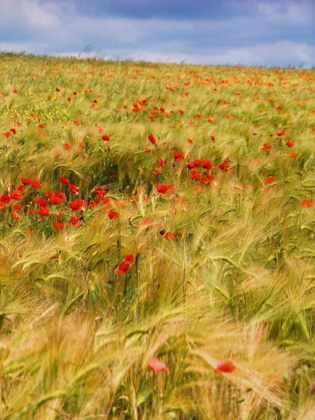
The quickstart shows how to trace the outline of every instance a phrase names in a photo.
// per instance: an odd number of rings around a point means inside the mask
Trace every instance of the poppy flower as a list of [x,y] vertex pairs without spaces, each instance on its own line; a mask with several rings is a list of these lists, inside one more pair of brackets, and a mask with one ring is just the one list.
[[120,263],[117,270],[115,271],[119,274],[125,274],[129,269],[129,265],[125,263]]
[[285,130],[278,130],[276,133],[277,136],[285,136],[286,135]]
[[176,161],[180,161],[183,160],[185,156],[181,152],[177,151],[176,151],[174,152],[173,153],[174,158]]
[[11,212],[10,215],[11,217],[17,220],[20,220],[21,217],[20,214],[19,214],[15,212]]
[[67,150],[71,150],[72,148],[72,146],[68,143],[65,144],[65,149]]
[[70,222],[72,226],[76,226],[80,220],[80,217],[75,217],[71,216],[70,218]]
[[40,207],[40,209],[34,212],[38,215],[47,217],[51,215],[50,214],[48,207]]
[[155,170],[151,172],[151,176],[155,176],[161,173],[161,169],[155,169]]
[[273,177],[267,177],[265,180],[264,185],[269,185],[275,183],[275,178]]
[[159,167],[166,166],[166,164],[164,160],[160,159],[158,165]]
[[18,203],[14,205],[13,205],[12,209],[15,211],[18,211],[24,208],[24,206],[22,204]]
[[59,179],[59,182],[67,185],[68,184],[71,182],[63,176],[61,175]]
[[24,177],[20,178],[21,181],[23,185],[30,185],[32,182],[33,181],[29,178],[22,178]]
[[286,145],[290,148],[294,147],[294,144],[296,144],[292,141],[288,141],[287,140]]
[[13,134],[17,134],[17,130],[15,128],[11,128],[10,130]]
[[63,230],[65,229],[65,225],[64,225],[61,223],[57,221],[54,221],[53,224],[55,228],[55,229],[59,230]]
[[166,232],[164,236],[164,239],[169,240],[174,240],[175,238],[174,234],[171,232]]
[[56,92],[60,92],[60,88],[56,87]]
[[156,373],[163,372],[169,372],[169,368],[162,362],[157,358],[153,358],[149,363],[148,366],[152,371]]
[[77,199],[77,200],[68,204],[69,207],[73,212],[81,210],[87,203],[86,201],[81,199]]
[[11,135],[10,131],[8,131],[2,134],[7,138],[9,138]]
[[234,372],[235,368],[236,368],[234,364],[230,361],[222,361],[218,360],[217,363],[217,368],[214,370],[215,374],[230,373]]
[[264,142],[262,150],[269,150],[273,148],[273,146],[269,144],[265,143]]
[[215,142],[216,141],[215,136],[211,136],[211,140]]
[[15,199],[13,200],[20,201],[21,199],[21,194],[17,191],[11,190],[9,194],[10,196],[10,198]]
[[3,210],[7,208],[4,202],[0,201],[0,210]]
[[157,141],[152,133],[150,134],[149,134],[148,138],[150,142],[154,145],[156,145]]
[[219,165],[218,166],[219,169],[223,172],[228,172],[228,168],[229,168],[227,161],[225,161]]
[[196,180],[196,181],[200,179],[200,174],[195,170],[191,170],[191,178],[192,180]]
[[110,137],[108,135],[104,134],[103,136],[102,134],[102,139],[105,141],[110,141]]
[[111,219],[117,219],[119,217],[119,213],[117,211],[111,210],[110,212],[109,210],[108,217]]
[[39,124],[39,128],[44,129],[45,127],[45,125],[43,124]]
[[57,197],[62,198],[60,199],[64,199],[66,197],[65,193],[64,193],[57,191],[56,191],[54,195]]
[[168,185],[160,184],[156,184],[156,188],[158,192],[162,194],[166,194],[172,191],[174,191],[174,185],[172,184]]
[[71,184],[69,182],[68,186],[69,184],[69,188],[72,193],[76,195],[80,194],[79,193],[78,188],[79,190],[79,187]]
[[311,201],[307,199],[305,199],[300,203],[299,207],[304,208],[311,208],[313,205]]
[[63,199],[54,195],[50,197],[49,196],[49,201],[54,205],[58,205],[58,204],[62,203]]
[[208,170],[211,170],[212,168],[212,164],[209,160],[203,159],[201,159],[200,162],[199,166],[200,166]]
[[4,203],[10,203],[11,201],[11,197],[7,195],[3,194],[4,195],[0,196],[0,201]]
[[42,183],[41,185],[40,182],[37,180],[32,180],[31,182],[31,186],[34,188],[38,188],[42,187]]
[[126,255],[123,259],[123,263],[130,265],[132,264],[134,260],[134,256],[131,254]]

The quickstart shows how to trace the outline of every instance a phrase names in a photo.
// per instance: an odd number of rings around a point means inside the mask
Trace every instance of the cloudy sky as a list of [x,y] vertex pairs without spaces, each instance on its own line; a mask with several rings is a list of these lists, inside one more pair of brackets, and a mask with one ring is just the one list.
[[0,0],[0,50],[18,52],[22,51],[39,54],[77,55],[90,50],[92,55],[97,53],[105,58],[112,58],[170,62],[182,62],[198,64],[232,64],[275,66],[315,66],[315,0]]

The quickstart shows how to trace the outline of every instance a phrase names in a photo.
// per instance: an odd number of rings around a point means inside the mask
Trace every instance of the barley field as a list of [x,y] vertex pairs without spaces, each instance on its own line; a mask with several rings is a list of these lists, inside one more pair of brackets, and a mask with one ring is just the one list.
[[159,64],[0,54],[0,420],[175,419],[245,420],[314,419],[315,415],[315,87],[315,70]]

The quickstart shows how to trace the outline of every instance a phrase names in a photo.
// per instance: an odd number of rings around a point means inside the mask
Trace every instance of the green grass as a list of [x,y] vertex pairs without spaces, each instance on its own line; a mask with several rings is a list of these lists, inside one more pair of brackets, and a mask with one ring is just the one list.
[[[315,208],[314,204],[315,182],[315,74],[313,70],[216,67],[48,58],[0,54],[0,197],[18,189],[22,178],[39,180],[41,188],[24,185],[24,192],[0,209],[0,419],[118,419],[244,419],[313,419],[315,403],[312,385],[315,381]],[[209,159],[213,166],[205,185],[192,179],[186,163],[197,159]],[[38,216],[34,197],[45,198],[49,204],[49,216]],[[236,368],[233,372],[215,375],[218,360],[232,361]],[[147,366],[155,356],[165,363],[170,371],[155,373]],[[44,193],[48,191],[66,193],[62,204],[52,205]],[[131,254],[135,259],[125,274],[117,274],[117,268],[125,256]],[[78,196],[58,180],[61,175],[80,188]],[[79,198],[86,201],[81,210],[72,213],[67,205]],[[174,185],[174,191],[159,195],[156,184]],[[97,205],[95,190],[101,186],[106,192]],[[173,240],[166,240],[162,230],[175,234]],[[228,157],[228,171],[221,171],[219,167]],[[180,151],[185,157],[177,162],[172,154]],[[156,147],[147,139],[151,132],[157,140]],[[204,178],[208,171],[199,167],[194,169]],[[119,218],[109,219],[110,210],[118,211]],[[54,219],[63,225],[63,231],[53,227]],[[74,227],[70,222],[70,217],[81,218]],[[273,149],[263,150],[263,143],[271,144]],[[310,200],[309,208],[301,206],[303,200]],[[14,211],[13,206],[19,203],[25,207]],[[154,176],[151,171],[160,168],[162,173]],[[165,160],[166,166],[157,166],[160,159]],[[285,136],[276,135],[278,130],[285,130]],[[102,139],[104,133],[110,137],[109,142]]]

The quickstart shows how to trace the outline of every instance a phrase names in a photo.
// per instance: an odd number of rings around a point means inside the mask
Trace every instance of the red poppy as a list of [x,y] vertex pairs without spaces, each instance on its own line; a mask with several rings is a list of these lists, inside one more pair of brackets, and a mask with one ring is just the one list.
[[134,256],[131,254],[126,255],[123,259],[123,263],[130,265],[132,264],[134,260]]
[[119,213],[117,211],[111,210],[113,211],[109,211],[108,216],[110,219],[115,219],[119,217]]
[[150,175],[155,176],[161,173],[161,169],[156,169],[150,173],[152,174]]
[[11,197],[7,195],[3,194],[0,198],[0,201],[4,203],[10,203],[11,201]]
[[161,184],[156,184],[156,188],[158,192],[162,194],[166,194],[172,191],[174,191],[174,185],[172,184],[167,185]]
[[153,133],[149,134],[148,138],[153,145],[156,145],[157,142],[153,134],[151,134]]
[[117,270],[115,271],[119,274],[125,274],[129,269],[129,265],[125,263],[120,263]]
[[41,185],[40,182],[37,180],[31,180],[31,186],[34,188],[38,188],[42,187],[42,183]]
[[176,161],[180,161],[183,160],[185,156],[181,152],[177,151],[176,151],[174,152],[173,153],[174,158]]
[[72,193],[76,195],[80,194],[79,193],[78,188],[79,190],[79,187],[71,184],[69,182],[68,186],[69,184],[69,188]]
[[13,205],[12,209],[15,211],[18,211],[24,208],[24,206],[22,204],[18,203],[14,205]]
[[285,130],[278,130],[276,133],[277,136],[285,136],[286,135]]
[[72,226],[76,226],[78,223],[80,219],[80,217],[75,217],[71,216],[70,218],[70,222]]
[[269,150],[273,148],[273,146],[269,144],[265,143],[264,142],[262,150]]
[[214,370],[215,374],[230,373],[234,372],[235,368],[236,368],[234,364],[230,361],[222,361],[218,360],[217,363],[217,368]]
[[170,232],[166,232],[164,236],[164,239],[169,240],[174,240],[175,238],[174,233]]
[[68,184],[71,182],[63,176],[61,175],[59,179],[59,182],[67,185]]
[[49,196],[49,201],[54,205],[58,205],[58,204],[62,203],[63,199],[54,195],[50,197]]
[[267,177],[265,180],[264,185],[267,185],[275,183],[275,178],[273,177]]
[[199,180],[200,178],[200,174],[195,170],[191,170],[191,174],[192,180]]
[[288,141],[287,140],[286,145],[290,148],[294,147],[294,142],[292,141]]
[[307,199],[305,199],[300,203],[299,207],[304,208],[311,208],[313,205],[311,201]]
[[34,212],[38,215],[47,217],[51,215],[50,214],[48,207],[39,207],[41,208],[37,211]]
[[227,161],[225,161],[219,165],[218,166],[219,169],[223,172],[228,172],[228,168],[229,168]]
[[10,130],[13,134],[17,134],[17,130],[15,128],[11,128]]
[[169,368],[162,362],[157,358],[153,358],[149,363],[148,366],[152,371],[156,373],[163,372],[169,372]]
[[62,198],[60,199],[64,199],[66,197],[65,193],[64,193],[57,191],[56,191],[54,195],[57,197]]
[[23,185],[30,185],[32,182],[33,181],[29,178],[22,178],[24,177],[20,178],[21,181]]
[[17,220],[20,220],[21,217],[20,214],[19,214],[15,212],[11,212],[10,215],[11,217]]
[[9,194],[11,196],[9,197],[15,200],[15,201],[19,201],[21,200],[21,196],[20,192],[12,190],[11,190]]
[[102,139],[105,141],[110,141],[110,137],[108,135],[104,134],[103,136],[102,134]]
[[72,148],[72,146],[68,143],[65,144],[65,149],[67,150],[71,150]]
[[57,221],[53,221],[53,226],[54,224],[55,229],[59,230],[63,230],[65,229],[65,225],[64,225],[61,223]]
[[166,164],[164,160],[160,159],[158,165],[159,167],[166,166]]
[[7,208],[4,202],[0,201],[0,210],[3,210]]
[[81,199],[77,199],[77,200],[68,204],[69,207],[73,212],[81,210],[87,203],[86,201]]

